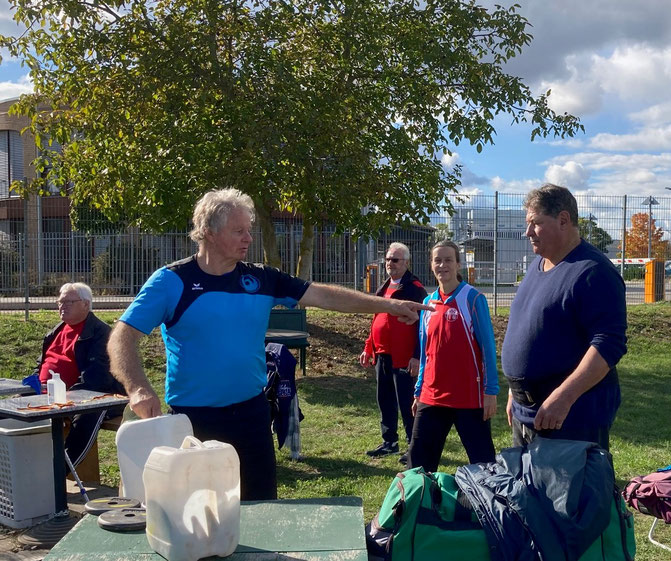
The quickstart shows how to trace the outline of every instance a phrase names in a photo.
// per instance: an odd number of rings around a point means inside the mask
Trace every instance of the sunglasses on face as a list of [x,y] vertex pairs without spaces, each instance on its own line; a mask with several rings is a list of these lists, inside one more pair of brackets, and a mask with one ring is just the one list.
[[394,258],[386,257],[385,260],[387,262],[397,263],[404,259],[398,258]]

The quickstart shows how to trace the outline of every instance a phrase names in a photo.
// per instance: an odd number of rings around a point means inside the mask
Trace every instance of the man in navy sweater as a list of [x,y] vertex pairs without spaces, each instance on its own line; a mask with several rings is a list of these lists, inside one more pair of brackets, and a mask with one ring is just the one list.
[[617,270],[602,252],[582,239],[579,234],[577,202],[569,190],[549,183],[527,194],[524,205],[527,211],[527,234],[537,257],[530,265],[511,306],[509,322],[502,349],[502,366],[510,387],[507,409],[508,420],[512,428],[514,445],[519,446],[529,442],[536,436],[597,442],[605,450],[609,445],[609,431],[620,403],[620,389],[615,365],[626,352],[626,316],[625,285]]

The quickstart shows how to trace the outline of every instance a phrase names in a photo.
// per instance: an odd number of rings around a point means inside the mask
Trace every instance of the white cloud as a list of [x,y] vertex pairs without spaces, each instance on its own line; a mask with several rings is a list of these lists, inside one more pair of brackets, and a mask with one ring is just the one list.
[[615,48],[608,56],[589,53],[583,53],[567,56],[564,60],[564,73],[552,80],[544,79],[535,89],[538,93],[550,90],[549,104],[552,109],[560,113],[567,112],[575,115],[584,116],[597,113],[602,110],[606,96],[611,95],[624,102],[651,103],[666,102],[671,85],[671,48],[660,49],[641,44]]
[[548,99],[548,104],[551,109],[560,114],[566,112],[575,115],[581,116],[598,112],[602,106],[602,98],[603,92],[600,86],[592,81],[583,80],[573,77],[569,81],[552,83],[543,82],[541,86],[541,91],[551,90],[551,94]]
[[460,157],[458,153],[452,150],[451,154],[449,153],[444,154],[441,159],[441,163],[444,168],[451,169],[457,164],[460,163]]
[[657,125],[671,124],[671,101],[669,101],[648,107],[640,111],[631,113],[628,118],[635,122],[639,122],[644,125]]
[[583,115],[596,113],[601,110],[604,91],[598,81],[594,79],[590,61],[584,57],[576,56],[568,56],[565,61],[565,65],[568,75],[558,80],[543,80],[538,89],[539,93],[551,90],[548,102],[550,108],[559,113],[567,112],[576,115]]
[[483,194],[483,190],[475,187],[467,188],[468,187],[463,187],[459,189],[459,195],[461,196],[474,197]]
[[0,101],[3,100],[10,99],[18,97],[22,94],[31,93],[33,90],[33,85],[27,73],[18,82],[6,81],[0,82]]
[[587,181],[591,174],[590,170],[585,168],[582,164],[575,161],[569,161],[561,165],[557,164],[552,164],[547,167],[544,178],[547,182],[567,187],[572,190],[586,189],[587,185]]
[[25,29],[25,27],[18,25],[13,19],[15,11],[10,6],[8,0],[0,0],[0,34],[5,35],[15,35],[19,29]]
[[564,156],[560,156],[553,158],[545,163],[549,165],[554,164],[562,165],[570,160],[576,162],[593,171],[614,170],[642,169],[664,169],[671,170],[671,153],[655,154],[643,153],[645,154],[613,154],[598,152],[582,152]]
[[671,87],[671,48],[660,49],[647,45],[640,44],[615,49],[609,57],[594,55],[592,68],[593,78],[600,83],[604,91],[614,93],[621,99],[643,101],[649,103],[664,101],[668,98],[668,92]]
[[491,186],[492,190],[504,193],[512,193],[514,194],[525,193],[540,186],[544,182],[540,179],[527,179],[507,181],[497,176],[491,179]]
[[[549,168],[554,165],[563,166],[571,161],[578,163],[591,173],[589,180],[589,189],[595,192],[610,195],[628,195],[635,198],[637,196],[643,197],[650,194],[668,197],[669,191],[664,190],[666,186],[671,186],[671,153],[653,154],[649,153],[635,154],[616,154],[600,152],[583,152],[555,158],[547,162]],[[632,204],[637,204],[635,199]]]
[[628,134],[600,133],[594,136],[589,142],[590,147],[598,150],[621,151],[638,151],[645,150],[652,151],[671,150],[671,125],[664,127],[647,128]]
[[549,145],[573,149],[583,148],[585,144],[585,140],[578,138],[564,138],[566,139],[550,140],[541,140],[537,142],[544,142]]
[[615,47],[646,44],[654,48],[668,43],[671,38],[671,11],[667,0],[588,0],[562,0],[558,2],[545,2],[537,0],[485,0],[485,5],[491,7],[495,4],[511,5],[520,4],[520,13],[527,18],[532,25],[528,30],[533,36],[532,44],[509,64],[511,73],[521,76],[532,84],[544,81],[559,83],[570,77],[570,69],[565,62],[569,55],[587,56],[591,53],[611,51]]

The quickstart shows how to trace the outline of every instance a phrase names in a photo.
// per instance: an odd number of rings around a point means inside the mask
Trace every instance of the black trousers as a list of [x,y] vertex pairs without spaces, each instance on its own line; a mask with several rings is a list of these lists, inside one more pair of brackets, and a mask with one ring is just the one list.
[[602,448],[607,451],[609,450],[609,433],[610,427],[606,426],[583,426],[575,428],[563,428],[555,430],[538,430],[523,424],[513,416],[512,427],[513,446],[522,446],[531,442],[537,435],[545,438],[574,440],[591,442],[595,442]]
[[376,358],[377,401],[381,416],[381,427],[382,439],[387,442],[398,442],[398,411],[400,410],[401,416],[405,430],[406,440],[410,442],[412,435],[413,424],[412,407],[415,380],[406,369],[392,368],[392,356],[388,354],[378,354]]
[[408,456],[408,468],[423,467],[426,472],[436,472],[447,436],[454,424],[471,463],[493,462],[495,458],[495,451],[491,435],[491,427],[490,420],[483,421],[483,409],[463,409],[435,406],[419,403],[417,409]]
[[272,437],[269,406],[266,396],[262,393],[252,399],[225,407],[189,407],[171,406],[170,412],[187,414],[192,424],[195,437],[202,441],[213,440],[231,444],[235,448],[240,460],[241,500],[265,500],[277,498],[276,461]]

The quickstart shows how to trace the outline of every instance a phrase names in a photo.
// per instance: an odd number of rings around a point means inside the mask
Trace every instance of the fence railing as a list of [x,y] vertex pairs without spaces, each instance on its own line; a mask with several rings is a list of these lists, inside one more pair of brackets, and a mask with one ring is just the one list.
[[[157,234],[131,228],[121,232],[100,228],[100,216],[90,216],[96,222],[95,235],[71,229],[67,201],[50,201],[54,197],[28,201],[0,200],[0,310],[52,307],[58,289],[64,282],[83,281],[93,288],[97,307],[125,307],[152,272],[159,267],[193,253],[197,250],[186,231]],[[451,196],[454,214],[431,217],[430,224],[407,228],[396,226],[367,241],[355,240],[349,232],[335,236],[333,225],[323,224],[315,234],[312,280],[348,286],[360,290],[376,288],[385,279],[384,256],[389,243],[400,240],[411,249],[411,268],[428,288],[436,284],[430,269],[430,249],[437,238],[450,237],[462,247],[461,258],[464,276],[488,295],[492,308],[510,305],[518,284],[534,256],[525,234],[526,225],[522,194],[497,193],[469,197],[464,203]],[[644,303],[644,264],[633,262],[650,256],[666,262],[664,299],[671,299],[671,197],[578,195],[581,235],[615,261],[626,282],[628,303]],[[299,218],[275,220],[275,233],[284,271],[295,272],[303,227]],[[253,233],[254,239],[247,258],[260,263],[263,257],[263,240],[259,229]],[[80,228],[86,228],[87,220],[79,220]]]

